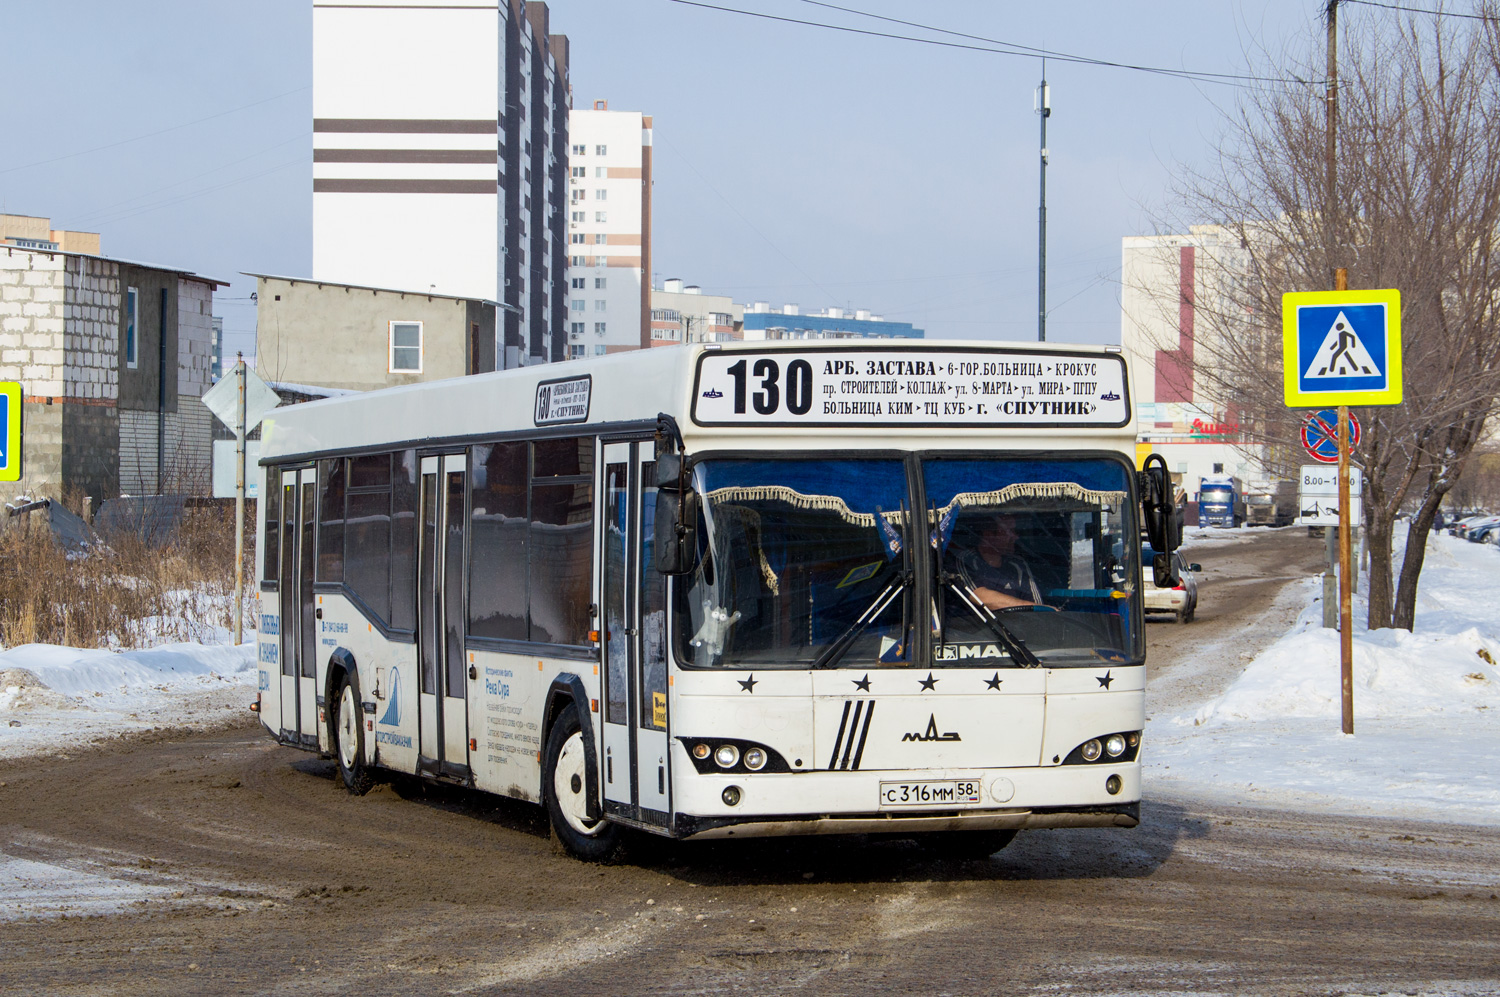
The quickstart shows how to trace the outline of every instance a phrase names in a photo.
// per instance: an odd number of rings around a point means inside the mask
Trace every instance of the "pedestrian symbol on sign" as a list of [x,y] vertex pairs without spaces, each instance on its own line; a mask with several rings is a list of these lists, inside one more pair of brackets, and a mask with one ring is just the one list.
[[1376,362],[1365,347],[1342,309],[1340,309],[1322,344],[1305,372],[1303,377],[1334,377],[1341,378],[1379,376],[1380,372]]

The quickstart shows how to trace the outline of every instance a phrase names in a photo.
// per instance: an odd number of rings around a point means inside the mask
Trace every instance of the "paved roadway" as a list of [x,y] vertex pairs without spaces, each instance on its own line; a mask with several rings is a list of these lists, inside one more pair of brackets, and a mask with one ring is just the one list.
[[[249,727],[179,739],[132,740],[63,759],[0,766],[0,853],[110,876],[150,897],[108,916],[19,918],[0,864],[0,993],[145,995],[214,993],[933,994],[1373,994],[1500,993],[1500,832],[1455,826],[1320,817],[1155,797],[1146,801],[1140,829],[1030,832],[986,862],[952,862],[908,842],[793,840],[645,848],[626,866],[591,868],[554,854],[536,808],[448,790],[399,793],[387,786],[357,800],[336,789],[331,764],[272,745]],[[1295,531],[1278,531],[1249,543],[1192,551],[1207,570],[1197,623],[1151,623],[1152,687],[1183,701],[1223,685],[1258,639],[1282,581],[1316,568],[1322,546]],[[1235,650],[1207,664],[1192,652],[1203,647]]]

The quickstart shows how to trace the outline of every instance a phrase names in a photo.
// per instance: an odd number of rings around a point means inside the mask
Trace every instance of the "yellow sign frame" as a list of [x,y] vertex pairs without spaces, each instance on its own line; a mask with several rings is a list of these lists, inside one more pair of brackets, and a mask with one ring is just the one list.
[[[1403,374],[1401,348],[1401,312],[1399,289],[1373,289],[1375,290],[1291,292],[1282,295],[1283,343],[1283,376],[1285,404],[1290,407],[1308,407],[1398,405],[1403,402]],[[1385,306],[1386,387],[1381,389],[1360,389],[1305,391],[1299,387],[1300,360],[1298,315],[1301,307],[1364,306]]]
[[21,384],[17,382],[0,382],[0,396],[3,396],[6,408],[5,421],[4,460],[0,464],[0,482],[12,482],[19,481],[22,475],[22,443],[23,397]]

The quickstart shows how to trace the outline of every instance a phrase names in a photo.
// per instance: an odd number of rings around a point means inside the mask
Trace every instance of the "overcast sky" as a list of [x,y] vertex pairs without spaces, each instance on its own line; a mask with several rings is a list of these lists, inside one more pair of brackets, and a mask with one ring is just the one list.
[[[659,0],[555,0],[551,30],[569,35],[575,107],[608,98],[611,108],[655,116],[655,278],[679,277],[741,301],[865,307],[926,329],[929,337],[1035,339],[1038,127],[1032,96],[1042,68],[1036,59],[935,47],[765,20]],[[240,271],[307,274],[311,265],[311,3],[307,0],[104,2],[1,0],[8,97],[0,106],[0,212],[51,216],[55,227],[100,231],[105,255],[165,263],[236,281],[217,296],[231,351],[253,352],[252,284]],[[1120,238],[1153,230],[1174,169],[1208,159],[1235,88],[1113,68],[1048,62],[1054,112],[1049,124],[1049,341],[1118,342]],[[995,39],[1112,61],[1217,73],[1244,73],[1249,52],[1319,44],[1321,1],[1036,4],[975,0],[842,0],[841,5]],[[719,5],[906,35],[917,31],[795,0],[710,0]],[[1345,8],[1345,17],[1376,17],[1371,7]]]

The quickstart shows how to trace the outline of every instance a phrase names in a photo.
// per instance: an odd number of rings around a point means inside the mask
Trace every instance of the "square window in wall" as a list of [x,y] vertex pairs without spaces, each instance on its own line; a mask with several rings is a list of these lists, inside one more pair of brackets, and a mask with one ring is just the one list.
[[579,336],[584,335],[586,323],[582,322],[572,322],[570,325],[570,331],[572,335]]
[[603,336],[606,332],[606,323],[602,322],[596,322],[594,325],[594,330],[597,335]]
[[570,310],[574,312],[582,312],[585,310],[586,304],[584,299],[572,299],[570,303]]
[[571,155],[586,155],[586,146],[577,144],[576,144],[571,146]]
[[607,235],[604,233],[597,233],[594,239],[594,243],[598,245],[603,245],[607,243]]
[[586,346],[579,344],[569,346],[570,355],[570,359],[583,358],[586,353]]
[[389,325],[390,347],[390,358],[389,373],[422,373],[422,339],[423,327],[421,322],[399,321],[391,321]]
[[595,176],[597,178],[607,178],[607,167],[596,167]]
[[586,212],[580,211],[571,212],[571,221],[574,223],[584,223]]
[[586,278],[580,277],[573,277],[571,280],[571,287],[574,289],[583,289],[586,284]]
[[607,279],[603,277],[595,277],[594,288],[601,290],[606,288]]
[[586,177],[586,168],[581,166],[577,166],[571,168],[571,176],[575,178],[581,178]]
[[585,265],[585,256],[571,256],[569,265],[571,266],[580,267]]
[[138,341],[137,337],[139,313],[139,293],[136,287],[127,287],[125,301],[125,351],[126,367],[133,369],[138,366]]
[[607,303],[605,299],[595,299],[595,312],[602,312],[607,311]]
[[602,345],[596,345],[595,350],[595,355],[606,355],[606,346]]
[[607,212],[601,211],[595,212],[595,220],[599,223],[603,223],[607,221]]
[[583,244],[585,241],[585,235],[582,233],[570,233],[570,244]]
[[607,199],[607,190],[603,189],[596,189],[595,194],[595,199],[601,201]]
[[596,155],[601,155],[599,156],[607,155],[607,145],[596,145]]

